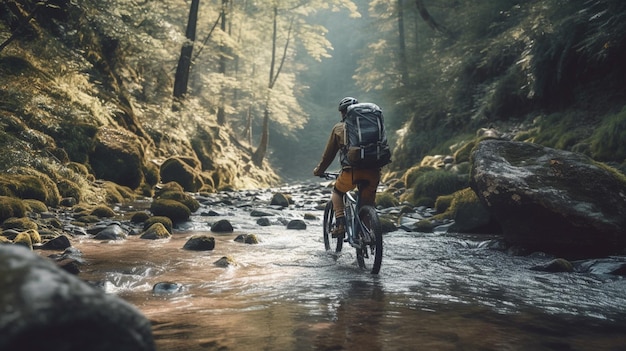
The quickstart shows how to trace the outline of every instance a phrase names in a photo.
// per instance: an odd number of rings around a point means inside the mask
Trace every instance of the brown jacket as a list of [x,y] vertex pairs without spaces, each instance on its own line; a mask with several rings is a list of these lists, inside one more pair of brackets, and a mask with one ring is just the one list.
[[[339,122],[334,125],[321,160],[317,167],[315,168],[316,172],[320,174],[324,172],[330,165],[333,161],[336,155],[340,150],[343,155],[343,149],[345,145],[345,130],[343,122]],[[343,169],[350,166],[344,161],[344,157],[340,154],[340,160]]]

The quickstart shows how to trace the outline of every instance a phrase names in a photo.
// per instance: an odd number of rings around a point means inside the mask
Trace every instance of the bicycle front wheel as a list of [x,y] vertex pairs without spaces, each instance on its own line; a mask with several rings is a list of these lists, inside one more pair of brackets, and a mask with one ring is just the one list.
[[374,207],[370,206],[363,206],[359,211],[359,221],[361,222],[358,229],[361,242],[361,248],[356,249],[358,265],[362,268],[367,268],[367,266],[371,264],[371,274],[378,274],[381,267],[383,251],[382,229],[378,215]]
[[326,250],[331,250],[334,248],[337,253],[341,252],[343,244],[343,239],[333,238],[331,233],[335,225],[335,216],[332,201],[328,201],[326,205],[324,213],[323,228],[323,235],[325,247]]

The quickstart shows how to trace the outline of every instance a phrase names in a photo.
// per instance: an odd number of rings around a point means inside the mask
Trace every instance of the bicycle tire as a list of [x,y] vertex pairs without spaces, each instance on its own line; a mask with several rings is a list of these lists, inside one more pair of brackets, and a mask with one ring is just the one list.
[[328,251],[334,248],[336,253],[341,252],[343,245],[343,240],[341,239],[333,238],[331,232],[333,230],[335,223],[335,216],[332,201],[328,201],[325,207],[324,213],[323,226],[323,234],[325,249]]
[[[367,234],[360,231],[368,231],[372,241],[365,243],[360,249],[356,249],[357,253],[357,261],[362,270],[367,268],[366,258],[372,261],[371,266],[371,274],[378,274],[381,268],[383,252],[382,229],[378,215],[374,207],[370,206],[363,206],[359,211],[359,219],[361,223],[359,227],[359,237],[364,238]],[[370,256],[368,250],[372,252]]]

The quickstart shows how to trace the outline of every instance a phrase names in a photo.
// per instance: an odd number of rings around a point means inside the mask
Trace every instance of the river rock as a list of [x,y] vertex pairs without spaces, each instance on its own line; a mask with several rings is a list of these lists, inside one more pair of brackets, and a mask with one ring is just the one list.
[[142,239],[147,239],[151,240],[164,239],[171,237],[171,235],[167,228],[161,223],[155,223],[149,227],[140,237]]
[[540,146],[535,144],[500,140],[485,140],[478,144],[473,154],[470,185],[500,225],[505,239],[512,244],[570,259],[598,257],[621,252],[626,246],[626,178],[618,172],[596,162],[584,155]]
[[114,295],[105,294],[102,290],[88,284],[57,267],[51,260],[41,257],[22,247],[11,245],[0,245],[0,306],[4,306],[0,318],[0,350],[25,350],[74,351],[85,350],[102,351],[106,350],[129,351],[155,350],[150,322],[131,304]]
[[155,284],[154,285],[152,289],[153,294],[158,295],[166,295],[178,293],[183,291],[185,287],[181,284],[173,282],[159,282]]
[[64,235],[60,235],[56,237],[49,240],[43,244],[40,248],[46,250],[63,250],[68,248],[72,246],[68,238]]
[[221,232],[230,233],[234,231],[234,229],[232,225],[228,220],[224,219],[218,221],[211,225],[211,231],[214,232]]
[[115,240],[126,239],[127,233],[121,226],[117,224],[113,224],[108,226],[95,235],[93,239],[100,240]]
[[184,244],[183,249],[195,251],[209,251],[215,249],[215,238],[210,236],[204,235],[194,235]]
[[301,230],[305,230],[307,227],[307,226],[304,220],[299,219],[296,219],[289,221],[287,225],[287,229]]
[[247,244],[258,244],[259,242],[257,236],[254,234],[239,234],[234,240],[234,241]]

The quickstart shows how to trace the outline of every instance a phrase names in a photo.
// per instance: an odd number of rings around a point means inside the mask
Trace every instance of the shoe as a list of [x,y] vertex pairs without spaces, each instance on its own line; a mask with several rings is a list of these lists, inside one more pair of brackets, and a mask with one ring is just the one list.
[[343,239],[345,232],[345,228],[344,224],[340,224],[334,228],[331,232],[331,237],[340,239],[339,238]]

